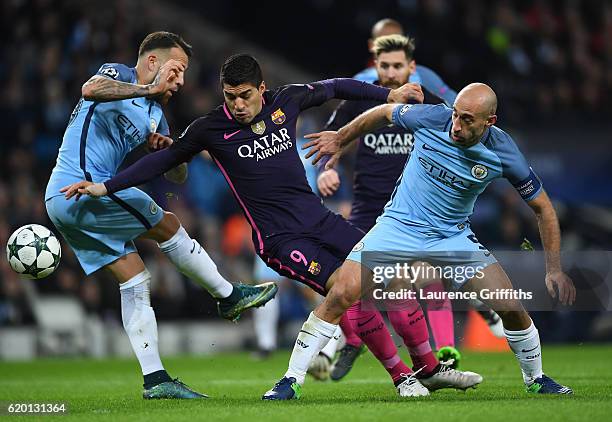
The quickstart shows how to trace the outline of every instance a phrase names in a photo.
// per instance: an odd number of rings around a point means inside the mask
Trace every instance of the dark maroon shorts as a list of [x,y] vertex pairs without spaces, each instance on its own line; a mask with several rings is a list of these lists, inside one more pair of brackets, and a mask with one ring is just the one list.
[[336,269],[340,267],[351,250],[361,239],[365,233],[338,215],[331,212],[313,227],[304,232],[277,234],[266,238],[266,247],[261,257],[268,266],[280,274],[305,284],[321,295],[326,295],[325,286],[329,278]]

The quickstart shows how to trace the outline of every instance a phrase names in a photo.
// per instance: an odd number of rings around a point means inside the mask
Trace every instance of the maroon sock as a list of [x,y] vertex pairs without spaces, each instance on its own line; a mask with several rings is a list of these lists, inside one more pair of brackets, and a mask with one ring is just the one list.
[[413,372],[398,356],[397,350],[382,316],[378,310],[363,310],[359,301],[347,310],[348,318],[354,330],[372,353],[383,365],[395,383],[406,374]]
[[423,373],[430,373],[438,365],[438,361],[434,355],[429,340],[429,335],[427,326],[423,312],[420,306],[416,300],[406,300],[402,305],[400,310],[388,310],[388,316],[390,321],[395,330],[402,338],[409,351],[412,361],[414,371],[423,368]]
[[[433,299],[425,300],[427,307],[427,317],[434,339],[436,350],[446,346],[455,346],[454,335],[454,319],[452,311],[452,304],[446,295],[438,299]],[[441,295],[445,291],[442,282],[436,282],[422,289],[424,294],[429,293]]]
[[363,343],[353,328],[348,317],[348,312],[345,312],[342,317],[339,324],[346,339],[346,344],[350,345],[357,348],[361,346]]

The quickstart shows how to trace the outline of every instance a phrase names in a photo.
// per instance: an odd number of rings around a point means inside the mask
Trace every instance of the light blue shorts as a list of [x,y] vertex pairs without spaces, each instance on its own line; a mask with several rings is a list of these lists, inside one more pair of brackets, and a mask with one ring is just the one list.
[[[353,249],[346,259],[360,263],[374,272],[382,274],[382,268],[417,261],[423,261],[438,268],[451,283],[454,289],[459,289],[470,279],[470,275],[479,275],[477,271],[482,270],[497,261],[493,255],[482,245],[478,241],[468,224],[460,224],[444,231],[409,225],[389,217],[380,217],[377,223]],[[386,278],[383,282],[387,285],[392,280]]]
[[164,212],[149,195],[136,188],[130,188],[105,197],[95,198],[84,196],[77,201],[73,198],[67,201],[62,195],[49,198],[46,202],[47,213],[54,224],[74,251],[84,271],[88,275],[123,256],[136,251],[133,240],[159,223],[164,216]]

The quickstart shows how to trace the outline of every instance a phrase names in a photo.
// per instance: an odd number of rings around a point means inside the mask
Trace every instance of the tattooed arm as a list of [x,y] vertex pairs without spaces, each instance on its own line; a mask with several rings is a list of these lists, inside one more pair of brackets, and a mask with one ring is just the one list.
[[82,87],[82,95],[85,100],[104,102],[140,97],[148,96],[152,94],[152,84],[144,85],[130,83],[118,81],[99,75],[93,75]]
[[99,74],[92,76],[82,87],[82,95],[85,100],[104,102],[120,100],[139,97],[153,97],[158,96],[164,93],[174,85],[172,83],[180,71],[184,71],[184,64],[174,60],[169,60],[160,68],[153,82],[145,85],[126,82]]

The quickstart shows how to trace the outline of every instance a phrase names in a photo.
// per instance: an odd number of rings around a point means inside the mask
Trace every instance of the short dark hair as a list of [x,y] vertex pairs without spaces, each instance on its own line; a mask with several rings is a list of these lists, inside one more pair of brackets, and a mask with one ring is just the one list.
[[220,82],[222,86],[225,83],[231,86],[237,86],[246,83],[250,83],[257,87],[259,87],[263,80],[261,68],[257,60],[252,56],[248,54],[237,54],[229,57],[223,64],[220,71]]
[[156,49],[169,49],[175,47],[180,47],[188,57],[192,57],[192,46],[185,41],[181,36],[170,32],[162,31],[158,31],[147,35],[140,45],[138,53],[139,56]]
[[377,57],[382,53],[386,53],[396,51],[404,51],[407,59],[409,62],[413,59],[415,47],[415,43],[413,38],[410,38],[397,34],[378,37],[374,40],[373,51],[374,55]]

